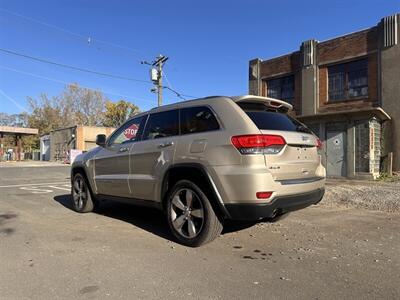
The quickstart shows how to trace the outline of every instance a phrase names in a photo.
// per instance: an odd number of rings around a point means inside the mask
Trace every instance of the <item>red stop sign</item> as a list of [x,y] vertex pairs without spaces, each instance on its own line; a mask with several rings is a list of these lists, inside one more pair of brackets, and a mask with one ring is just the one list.
[[131,126],[126,129],[125,128],[124,135],[127,139],[130,139],[135,138],[138,130],[138,125],[136,124],[132,124]]

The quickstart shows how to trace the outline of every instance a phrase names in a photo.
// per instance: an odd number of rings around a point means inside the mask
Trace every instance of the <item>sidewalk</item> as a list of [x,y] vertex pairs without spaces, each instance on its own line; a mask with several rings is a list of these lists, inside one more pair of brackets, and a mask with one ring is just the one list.
[[382,186],[383,185],[393,186],[398,185],[400,186],[400,178],[398,177],[393,177],[392,181],[386,180],[361,180],[357,179],[341,178],[327,178],[326,181],[326,186],[345,185],[366,185],[364,186],[378,185]]
[[393,212],[400,213],[400,179],[392,182],[384,181],[369,181],[338,179],[328,179],[326,183],[326,193],[320,204],[330,206],[340,206],[360,208],[389,212]]
[[71,165],[58,162],[40,161],[26,160],[24,161],[1,161],[0,164],[0,168],[4,168],[27,167],[57,167],[64,166],[68,167]]

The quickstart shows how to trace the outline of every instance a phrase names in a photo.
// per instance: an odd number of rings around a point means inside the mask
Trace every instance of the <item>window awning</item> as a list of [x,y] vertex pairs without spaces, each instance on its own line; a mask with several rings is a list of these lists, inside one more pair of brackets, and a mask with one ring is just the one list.
[[0,133],[4,134],[15,135],[37,135],[38,133],[38,129],[34,128],[17,127],[7,126],[0,126]]
[[341,111],[327,112],[309,115],[300,115],[295,117],[302,121],[308,121],[324,119],[347,119],[358,118],[367,117],[365,118],[375,117],[383,121],[388,120],[392,120],[388,113],[383,110],[382,108],[378,107],[372,108],[359,109],[355,111]]

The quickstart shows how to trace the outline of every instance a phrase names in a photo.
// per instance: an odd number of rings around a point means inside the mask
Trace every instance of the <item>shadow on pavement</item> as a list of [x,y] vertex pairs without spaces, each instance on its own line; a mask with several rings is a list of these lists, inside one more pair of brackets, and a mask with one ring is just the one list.
[[[165,215],[157,209],[144,207],[112,201],[103,201],[98,209],[94,213],[129,223],[144,230],[168,240],[176,242],[173,236],[170,232]],[[247,222],[227,221],[224,226],[223,234],[240,231],[253,226],[258,222]],[[62,195],[54,196],[54,200],[70,210],[73,210],[72,202],[72,198],[70,194],[66,194]]]
[[253,226],[259,222],[255,221],[231,221],[229,220],[224,222],[224,228],[222,234],[226,234],[234,232],[236,232],[247,229]]
[[[113,201],[102,201],[99,208],[94,213],[107,217],[123,221],[131,224],[142,229],[168,240],[175,241],[171,233],[170,233],[166,219],[162,212],[156,209],[132,205]],[[73,210],[72,202],[72,198],[70,194],[66,194],[62,195],[54,196],[54,200],[70,210]]]

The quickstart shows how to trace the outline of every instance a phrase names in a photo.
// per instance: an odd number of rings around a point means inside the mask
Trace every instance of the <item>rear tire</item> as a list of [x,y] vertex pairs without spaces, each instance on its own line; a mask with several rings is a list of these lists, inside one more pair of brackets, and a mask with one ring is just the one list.
[[92,212],[95,207],[95,202],[92,196],[90,188],[85,176],[78,172],[73,179],[71,190],[73,207],[76,212],[83,213]]
[[192,182],[187,180],[179,180],[172,188],[168,194],[166,207],[168,223],[171,230],[176,239],[182,244],[192,247],[197,247],[212,241],[219,236],[222,231],[223,227],[214,210],[208,198],[198,186]]

